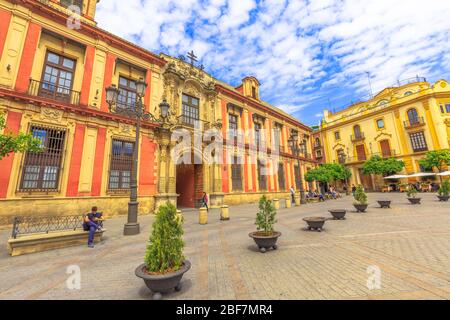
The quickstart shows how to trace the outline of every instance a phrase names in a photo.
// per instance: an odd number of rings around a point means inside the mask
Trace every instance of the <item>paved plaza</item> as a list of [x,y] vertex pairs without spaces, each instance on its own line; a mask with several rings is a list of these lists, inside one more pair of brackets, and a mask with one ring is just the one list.
[[[279,250],[260,254],[248,233],[255,229],[254,222],[257,204],[230,207],[231,221],[221,223],[217,212],[210,212],[208,226],[199,225],[196,211],[185,212],[185,255],[192,263],[192,269],[183,277],[183,291],[166,295],[164,299],[450,299],[450,203],[439,203],[433,194],[422,195],[424,205],[414,206],[409,204],[404,194],[369,194],[370,207],[366,214],[354,213],[351,197],[288,209],[279,209],[276,229],[283,234],[279,241]],[[142,262],[153,216],[140,217],[142,231],[140,235],[132,237],[121,236],[124,217],[109,220],[106,224],[107,232],[104,242],[91,249],[84,247],[74,247],[12,258],[7,255],[6,242],[9,236],[9,230],[0,231],[0,240],[3,244],[0,250],[0,299],[150,299],[151,295],[142,281],[134,275],[134,269]],[[350,210],[345,221],[327,221],[323,233],[305,231],[305,224],[301,219],[307,216],[329,216],[327,210],[331,208],[346,208]],[[81,270],[81,289],[69,290],[66,283],[69,276],[66,269],[72,265],[78,265]],[[378,268],[381,272],[381,288],[370,290],[366,284],[369,277],[368,268]],[[393,199],[393,209],[380,209],[376,203],[377,199]]]

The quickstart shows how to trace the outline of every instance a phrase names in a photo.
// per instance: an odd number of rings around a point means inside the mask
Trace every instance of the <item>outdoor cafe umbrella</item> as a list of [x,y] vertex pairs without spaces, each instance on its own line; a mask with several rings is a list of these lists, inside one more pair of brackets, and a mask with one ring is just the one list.
[[393,176],[384,177],[384,179],[400,179],[410,177],[406,175],[391,175]]
[[436,173],[417,173],[415,174],[414,174],[407,176],[412,178],[415,177],[421,177],[436,176]]
[[437,174],[439,176],[450,176],[450,171],[447,171]]

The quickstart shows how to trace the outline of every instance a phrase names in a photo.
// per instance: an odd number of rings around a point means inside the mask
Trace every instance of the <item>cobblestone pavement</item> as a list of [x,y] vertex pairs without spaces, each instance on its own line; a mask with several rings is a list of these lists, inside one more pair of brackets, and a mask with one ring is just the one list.
[[[279,210],[277,229],[283,234],[279,241],[279,250],[260,254],[248,233],[255,229],[254,222],[257,204],[230,207],[231,221],[219,222],[219,212],[210,212],[208,226],[200,226],[196,211],[185,212],[185,255],[192,263],[192,269],[183,277],[183,291],[166,295],[165,299],[450,299],[450,203],[438,203],[434,194],[424,194],[422,206],[413,206],[409,204],[404,194],[369,194],[370,206],[367,214],[354,213],[351,197],[319,204],[310,204],[297,208]],[[85,247],[75,247],[12,258],[8,256],[4,244],[0,250],[0,299],[150,299],[151,295],[142,281],[134,275],[134,269],[142,262],[153,216],[140,217],[142,232],[139,236],[127,237],[121,236],[124,217],[108,221],[105,241],[92,249]],[[350,210],[345,221],[327,221],[323,233],[307,232],[302,218],[309,216],[329,216],[327,211],[331,208],[346,208]],[[68,290],[66,282],[69,276],[66,272],[69,265],[78,265],[81,269],[81,290]],[[369,266],[375,266],[381,269],[381,289],[369,290],[367,286]],[[376,203],[376,199],[391,199],[393,203],[392,209],[380,209]],[[0,241],[5,244],[9,235],[9,231],[0,231]]]

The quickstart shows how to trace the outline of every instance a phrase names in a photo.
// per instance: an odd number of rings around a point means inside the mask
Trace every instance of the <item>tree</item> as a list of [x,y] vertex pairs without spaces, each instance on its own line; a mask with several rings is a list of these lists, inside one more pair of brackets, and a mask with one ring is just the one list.
[[34,138],[32,134],[28,134],[20,133],[16,135],[11,134],[6,127],[5,119],[3,115],[0,115],[0,130],[5,129],[3,134],[0,134],[0,160],[11,153],[30,151],[33,152],[37,152],[41,151],[42,142],[39,138]]
[[450,164],[450,151],[448,150],[436,150],[434,151],[430,151],[426,153],[425,158],[421,159],[418,163],[426,170],[433,170],[434,168],[438,169],[439,172],[442,172],[443,168],[448,165]]
[[159,207],[155,221],[153,224],[152,231],[147,248],[145,258],[145,262],[146,268],[149,273],[163,274],[176,271],[182,267],[184,260],[183,252],[184,244],[182,237],[183,233],[182,220],[179,219],[176,214],[177,211],[175,206],[168,202],[167,204]]
[[257,225],[257,230],[262,232],[264,236],[271,236],[274,231],[274,225],[277,221],[276,220],[276,211],[273,202],[267,199],[266,196],[262,196],[259,202],[259,212],[257,213],[256,220],[255,224]]
[[390,158],[386,159],[379,156],[374,156],[367,160],[364,164],[362,169],[364,174],[373,174],[386,176],[395,174],[402,171],[405,166],[404,162],[400,160],[394,158]]
[[324,164],[320,166],[309,171],[305,175],[305,180],[309,182],[318,181],[318,182],[327,183],[332,181],[345,180],[351,177],[351,171],[343,165],[339,164]]

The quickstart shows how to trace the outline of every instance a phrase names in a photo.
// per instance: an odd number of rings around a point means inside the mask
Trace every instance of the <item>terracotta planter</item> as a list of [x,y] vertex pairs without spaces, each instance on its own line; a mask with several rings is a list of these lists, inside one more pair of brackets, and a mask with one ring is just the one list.
[[181,268],[175,272],[165,274],[161,275],[150,275],[145,272],[145,263],[136,268],[135,273],[136,276],[143,279],[146,285],[153,293],[153,300],[159,300],[162,298],[162,294],[168,292],[172,290],[179,291],[181,290],[181,280],[183,276],[191,267],[191,263],[187,260],[185,260]]
[[421,198],[408,198],[409,202],[414,205],[422,204],[421,203]]
[[448,201],[450,198],[450,196],[441,196],[439,195],[437,196],[440,202],[448,202]]
[[377,201],[379,204],[381,208],[390,208],[391,202],[392,201],[386,200],[381,200]]
[[320,232],[323,230],[323,227],[327,219],[323,217],[308,217],[303,219],[308,225],[308,230],[312,231],[314,230]]
[[329,211],[333,217],[334,220],[345,220],[345,216],[347,212],[347,210],[329,210]]
[[268,236],[263,235],[262,232],[256,231],[258,232],[253,232],[249,234],[249,237],[253,238],[259,249],[264,254],[267,250],[272,249],[276,250],[278,248],[276,244],[278,239],[281,235],[281,234],[282,233],[273,231],[272,235]]
[[367,208],[368,208],[368,204],[354,204],[354,206],[357,211],[358,212],[362,212],[360,213],[366,212]]

